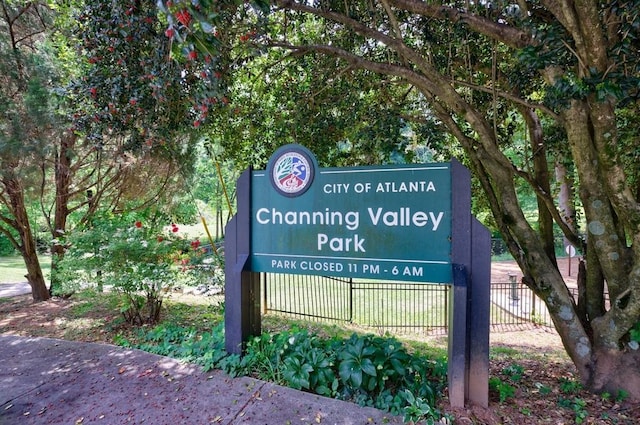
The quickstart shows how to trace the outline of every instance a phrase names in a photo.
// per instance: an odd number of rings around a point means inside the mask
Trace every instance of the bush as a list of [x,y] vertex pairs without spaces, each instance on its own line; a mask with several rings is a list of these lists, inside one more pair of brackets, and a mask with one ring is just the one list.
[[95,286],[100,290],[105,285],[109,285],[121,295],[120,311],[128,323],[139,325],[147,323],[156,323],[159,319],[164,295],[178,285],[197,284],[203,269],[193,266],[203,258],[198,241],[190,241],[176,236],[177,226],[173,225],[169,231],[163,231],[162,227],[151,222],[143,222],[141,217],[130,214],[126,215],[110,215],[94,219],[91,227],[68,236],[64,242],[69,248],[64,258],[58,266],[58,276],[63,282],[61,292],[70,293],[82,287]]

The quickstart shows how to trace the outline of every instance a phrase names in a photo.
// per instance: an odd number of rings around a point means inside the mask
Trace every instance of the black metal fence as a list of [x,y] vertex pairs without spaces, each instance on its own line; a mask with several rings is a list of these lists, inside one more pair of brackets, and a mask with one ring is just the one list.
[[[263,312],[285,314],[291,317],[333,322],[344,322],[372,328],[383,332],[421,334],[446,334],[448,323],[449,285],[416,284],[401,282],[367,281],[363,280],[280,274],[263,274]],[[538,326],[553,327],[551,319],[543,302],[520,282],[491,283],[491,303],[490,322],[492,329],[497,331],[520,330]]]

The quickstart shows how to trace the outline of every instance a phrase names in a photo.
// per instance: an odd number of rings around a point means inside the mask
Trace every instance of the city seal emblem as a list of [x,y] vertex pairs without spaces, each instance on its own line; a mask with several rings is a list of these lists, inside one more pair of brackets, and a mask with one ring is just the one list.
[[282,195],[288,197],[296,197],[302,195],[310,187],[314,177],[314,163],[310,152],[305,148],[299,145],[286,145],[276,151],[269,162],[268,173],[272,184],[276,191]]

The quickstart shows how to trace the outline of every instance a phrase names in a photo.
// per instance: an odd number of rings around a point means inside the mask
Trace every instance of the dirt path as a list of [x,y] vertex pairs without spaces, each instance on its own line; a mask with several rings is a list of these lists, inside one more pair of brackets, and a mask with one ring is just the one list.
[[[513,274],[516,276],[516,281],[520,281],[523,275],[516,262],[514,261],[497,261],[492,263],[491,272],[491,282],[510,282],[509,276]],[[578,269],[579,259],[578,257],[570,258],[567,257],[563,258],[559,258],[558,263],[559,269],[566,282],[569,287],[577,287],[576,281]]]

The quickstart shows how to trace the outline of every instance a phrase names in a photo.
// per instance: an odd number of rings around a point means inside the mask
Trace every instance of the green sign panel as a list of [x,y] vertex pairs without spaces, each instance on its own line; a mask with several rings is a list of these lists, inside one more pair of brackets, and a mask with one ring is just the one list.
[[272,157],[267,170],[251,172],[251,270],[258,272],[285,273],[408,281],[431,283],[450,283],[452,279],[451,254],[451,172],[449,163],[341,168],[317,168],[312,153],[299,146],[294,145],[281,148]]

